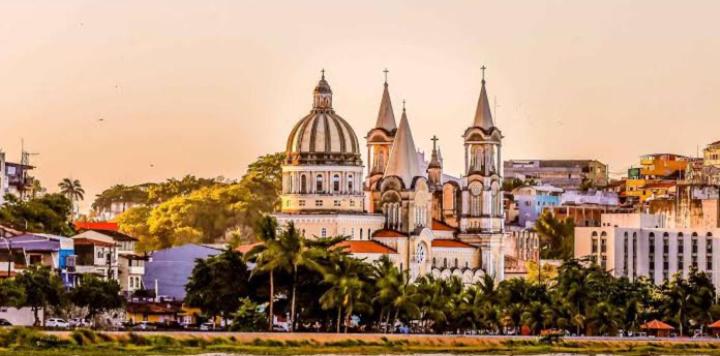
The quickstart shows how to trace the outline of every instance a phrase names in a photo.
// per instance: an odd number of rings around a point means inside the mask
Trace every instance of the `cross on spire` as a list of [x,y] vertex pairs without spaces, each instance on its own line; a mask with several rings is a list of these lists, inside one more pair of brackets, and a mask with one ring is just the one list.
[[405,105],[406,107],[406,101],[404,98],[402,102],[403,106],[403,111],[404,113],[406,109]]
[[323,67],[321,70],[321,74],[322,78],[320,79],[325,79],[325,70]]
[[385,79],[385,84],[387,84],[388,80],[388,74],[389,70],[386,68],[383,70]]
[[433,135],[431,139],[432,142],[433,140],[433,151],[437,150],[436,149],[436,144],[439,139],[438,139],[436,135]]
[[485,79],[485,71],[487,68],[484,64],[481,68],[482,72],[482,80],[484,83]]

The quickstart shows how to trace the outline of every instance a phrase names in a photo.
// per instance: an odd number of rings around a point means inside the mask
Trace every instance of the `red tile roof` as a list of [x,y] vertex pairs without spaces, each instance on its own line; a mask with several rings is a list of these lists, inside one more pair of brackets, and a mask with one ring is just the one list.
[[74,223],[76,230],[103,230],[118,231],[118,224],[114,222],[86,222],[76,221]]
[[455,248],[475,248],[475,247],[467,243],[454,239],[434,239],[432,242],[432,247]]
[[345,248],[346,251],[352,253],[365,253],[388,254],[397,254],[397,251],[379,242],[370,240],[348,240],[338,243],[336,246],[341,248]]
[[235,248],[235,251],[245,254],[250,251],[254,247],[262,244],[262,242],[257,242],[255,243],[248,244],[242,245],[240,245]]
[[432,230],[437,231],[456,231],[456,229],[440,221],[436,220],[433,219],[432,224]]
[[380,230],[376,230],[373,234],[373,237],[406,237],[407,235],[400,232],[393,230],[384,229]]
[[720,329],[720,320],[719,320],[707,326],[709,327],[707,328]]
[[671,326],[661,321],[655,319],[649,322],[642,325],[641,325],[640,329],[655,330],[674,330],[674,327]]

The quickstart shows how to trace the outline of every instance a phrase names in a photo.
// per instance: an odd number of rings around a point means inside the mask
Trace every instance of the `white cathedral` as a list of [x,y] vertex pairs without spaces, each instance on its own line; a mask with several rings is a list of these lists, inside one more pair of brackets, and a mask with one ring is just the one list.
[[285,162],[283,166],[281,209],[275,216],[281,225],[291,222],[307,237],[349,236],[349,240],[343,243],[352,255],[372,261],[386,254],[400,268],[408,271],[412,278],[429,273],[441,278],[457,276],[467,283],[473,283],[487,273],[497,280],[504,280],[504,222],[501,162],[502,133],[494,124],[487,96],[483,69],[482,85],[474,119],[464,133],[465,163],[464,175],[459,178],[443,174],[443,160],[433,136],[433,149],[430,161],[426,162],[416,147],[404,106],[399,125],[396,121],[386,80],[376,123],[365,138],[368,152],[367,176],[363,178],[363,165],[358,137],[353,129],[333,108],[332,91],[323,74],[313,93],[312,110],[294,126],[287,140]]

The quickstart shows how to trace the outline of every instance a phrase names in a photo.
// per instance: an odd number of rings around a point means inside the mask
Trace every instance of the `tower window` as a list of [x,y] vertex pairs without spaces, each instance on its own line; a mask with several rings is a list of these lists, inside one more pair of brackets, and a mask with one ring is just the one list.
[[353,191],[353,175],[348,175],[347,180],[348,178],[348,193],[352,193]]
[[301,178],[301,193],[304,194],[307,192],[307,179],[305,175],[302,175]]

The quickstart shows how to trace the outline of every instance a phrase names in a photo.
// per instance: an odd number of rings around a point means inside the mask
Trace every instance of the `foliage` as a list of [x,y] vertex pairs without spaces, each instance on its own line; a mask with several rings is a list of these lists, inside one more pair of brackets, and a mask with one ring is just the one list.
[[68,297],[73,304],[79,307],[87,308],[88,312],[87,316],[89,320],[94,321],[95,316],[100,313],[109,310],[120,308],[123,304],[124,300],[120,295],[120,287],[116,280],[107,280],[101,279],[93,275],[84,275],[81,279],[79,285],[72,289],[69,293]]
[[559,259],[566,260],[572,258],[574,245],[574,224],[573,220],[568,218],[563,220],[557,218],[550,212],[545,211],[538,219],[535,223],[535,229],[540,237],[541,255],[541,259]]
[[30,266],[22,273],[15,277],[17,284],[23,288],[25,295],[22,306],[31,308],[35,317],[34,326],[40,326],[39,310],[43,310],[50,305],[59,305],[64,303],[65,295],[64,287],[60,278],[47,267],[35,266]]
[[57,185],[60,189],[60,193],[67,197],[69,199],[74,202],[83,200],[85,192],[79,180],[77,179],[65,178]]
[[241,298],[239,302],[239,308],[232,314],[233,320],[229,330],[234,331],[248,331],[263,330],[267,328],[267,320],[263,312],[259,311],[259,306],[249,298]]
[[96,208],[104,207],[119,199],[132,195],[132,202],[141,201],[146,196],[144,205],[132,207],[116,218],[121,231],[139,238],[138,250],[142,252],[188,243],[211,243],[224,240],[232,240],[236,243],[252,240],[253,236],[253,228],[261,219],[264,214],[274,211],[278,207],[279,195],[281,187],[281,165],[284,158],[283,154],[273,154],[260,157],[257,161],[251,164],[239,183],[227,183],[223,181],[187,176],[179,180],[173,179],[157,184],[150,183],[132,187],[116,186],[100,194],[95,202]]
[[242,298],[250,294],[249,278],[250,274],[241,254],[232,250],[227,250],[220,254],[206,259],[198,259],[186,287],[186,293],[185,303],[192,307],[200,308],[212,318],[219,315],[224,318],[228,318],[242,307]]
[[18,230],[32,232],[40,232],[68,236],[74,233],[69,217],[71,216],[73,207],[72,202],[66,197],[61,194],[47,194],[26,200],[20,200],[11,195],[7,195],[6,203],[0,207],[0,224],[6,225]]
[[13,279],[5,278],[7,279],[0,280],[0,306],[20,306],[23,304],[25,296],[25,292],[23,288]]
[[143,185],[128,186],[120,184],[117,184],[105,190],[97,195],[92,205],[93,210],[100,211],[110,209],[113,203],[120,203],[125,204],[129,203],[134,204],[148,204],[148,192]]

